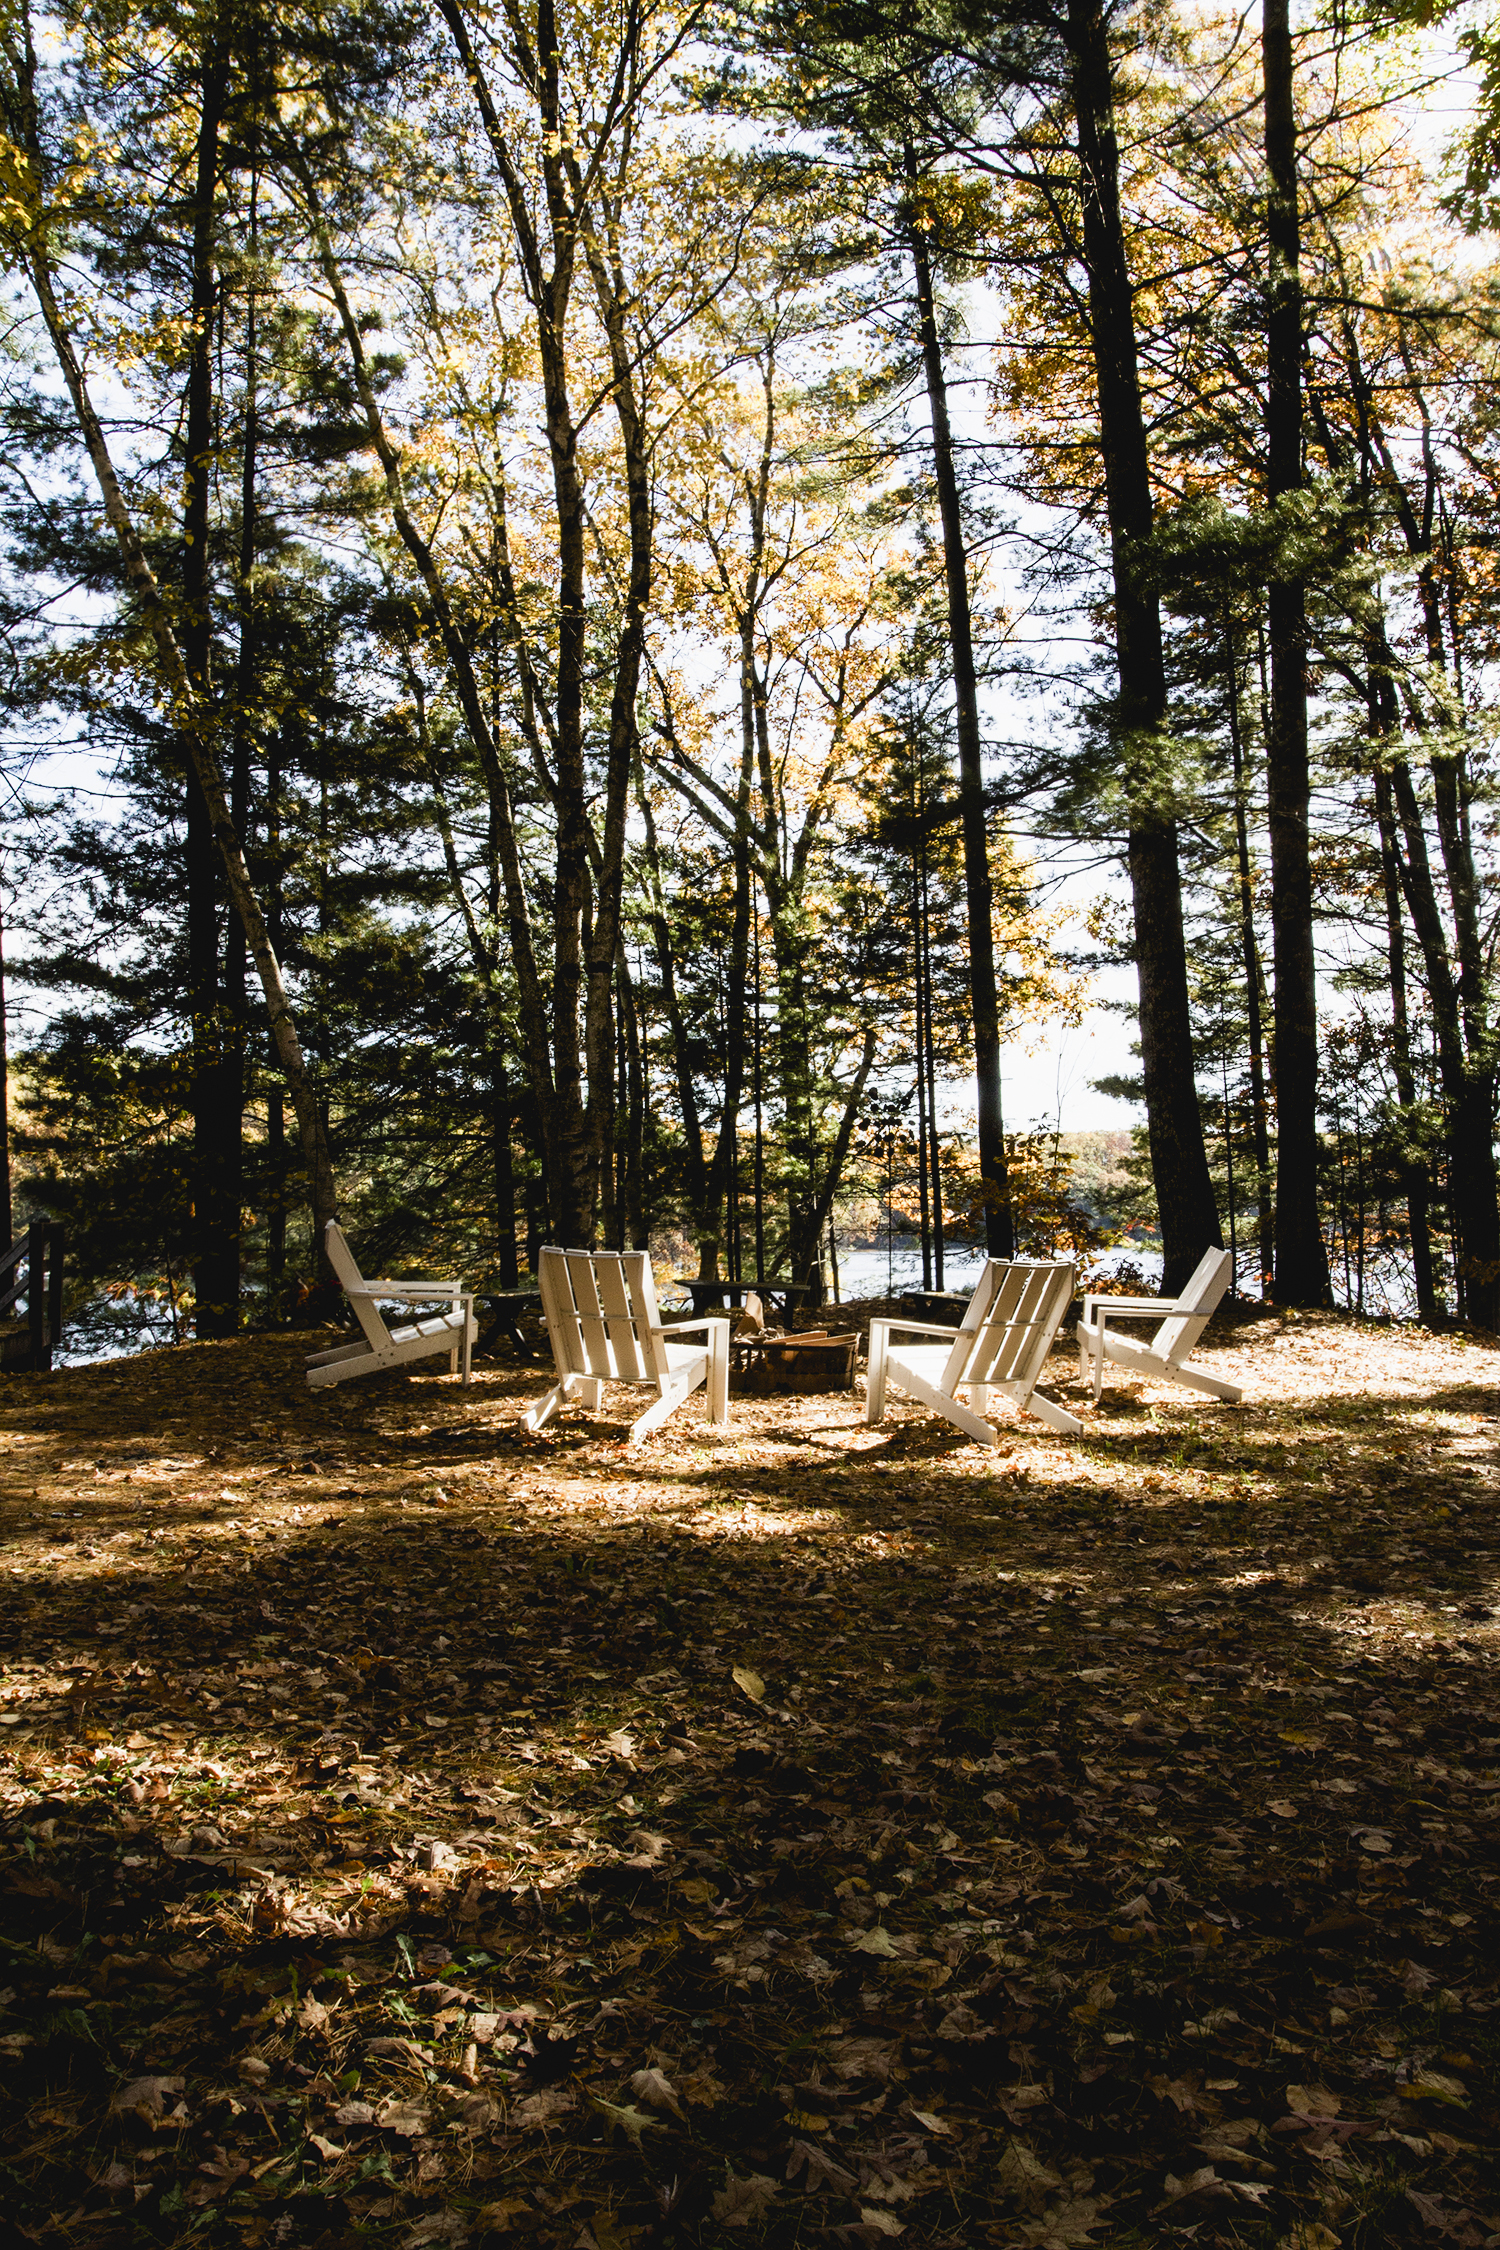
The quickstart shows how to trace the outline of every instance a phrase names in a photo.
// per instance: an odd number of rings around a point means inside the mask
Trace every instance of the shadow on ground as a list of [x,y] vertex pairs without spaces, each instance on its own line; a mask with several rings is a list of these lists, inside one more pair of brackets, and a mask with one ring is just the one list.
[[[1,1519],[7,1706],[0,1714],[0,2064],[10,2089],[0,2148],[22,2234],[72,2242],[719,2244],[813,2240],[911,2245],[1498,2242],[1488,2162],[1495,2138],[1496,1354],[1348,1329],[1320,1328],[1306,1363],[1238,1412],[1115,1391],[1081,1447],[1020,1427],[990,1456],[909,1412],[869,1433],[850,1398],[738,1405],[727,1438],[681,1418],[637,1456],[607,1419],[524,1440],[513,1415],[540,1379],[490,1369],[469,1395],[427,1376],[309,1398],[286,1340],[206,1347],[10,1385]],[[1317,1353],[1346,1357],[1350,1383],[1329,1388]]]

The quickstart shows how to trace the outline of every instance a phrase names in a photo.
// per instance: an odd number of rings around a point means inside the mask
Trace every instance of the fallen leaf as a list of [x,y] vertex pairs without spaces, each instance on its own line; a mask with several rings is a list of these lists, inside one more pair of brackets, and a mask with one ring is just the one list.
[[676,2091],[664,2073],[652,2066],[635,2071],[630,2081],[632,2091],[652,2108],[666,2110],[686,2123]]
[[375,2111],[374,2122],[381,2128],[404,2138],[409,2138],[427,2132],[430,2122],[430,2113],[424,2108],[397,2097],[392,2097],[381,2104]]
[[588,2098],[591,2106],[604,2120],[609,2129],[621,2131],[639,2148],[643,2132],[650,2130],[663,2130],[660,2120],[631,2105],[616,2105],[591,2094]]
[[711,2208],[712,2216],[722,2224],[729,2226],[758,2226],[764,2223],[779,2192],[778,2184],[768,2176],[759,2174],[739,2177],[727,2171],[725,2187],[715,2195]]
[[911,2113],[915,2122],[928,2132],[944,2136],[950,2136],[953,2129],[947,2122],[932,2112],[914,2109]]
[[733,1681],[753,1703],[763,1704],[766,1694],[765,1683],[759,1675],[749,1668],[736,1665],[732,1668],[731,1675]]
[[785,2177],[790,2182],[799,2171],[805,2174],[804,2187],[810,2195],[830,2188],[840,2193],[851,2192],[857,2184],[856,2175],[844,2168],[831,2153],[803,2139],[792,2139]]
[[447,2210],[420,2219],[402,2238],[402,2250],[423,2250],[423,2246],[438,2244],[458,2245],[468,2241],[468,2229],[460,2215],[455,2211]]
[[882,1958],[897,1957],[898,1949],[884,1925],[876,1924],[856,1939],[850,1941],[849,1950],[860,1952]]
[[547,2126],[577,2107],[575,2096],[556,2089],[545,2089],[522,2100],[511,2113],[514,2121],[523,2128],[532,2129]]
[[133,2112],[147,2120],[154,2120],[163,2116],[167,2097],[183,2092],[186,2080],[180,2075],[141,2077],[118,2089],[110,2101],[110,2109],[115,2115]]
[[1062,2178],[1045,2163],[1023,2142],[1012,2138],[1007,2144],[997,2167],[997,2177],[1006,2192],[1025,2208],[1036,2208],[1051,2191],[1062,2186]]
[[1204,2165],[1186,2176],[1179,2178],[1168,2172],[1164,2181],[1164,2195],[1155,2208],[1158,2213],[1196,2195],[1205,2194],[1218,2198],[1231,2193],[1227,2183],[1222,2182],[1213,2165]]
[[1060,2198],[1050,2206],[1040,2218],[1022,2221],[1021,2233],[1026,2241],[1037,2246],[1037,2250],[1080,2250],[1091,2243],[1094,2230],[1104,2223],[1105,2203],[1089,2196]]
[[1397,2085],[1396,2092],[1406,2100],[1431,2100],[1452,2106],[1465,2107],[1468,2103],[1468,2092],[1462,2083],[1453,2077],[1425,2068],[1413,2073],[1408,2081]]
[[1337,2118],[1341,2113],[1339,2098],[1326,2087],[1318,2085],[1289,2084],[1286,2088],[1285,2097],[1289,2111],[1304,2116]]
[[507,2231],[520,2220],[533,2221],[536,2215],[533,2207],[524,2196],[511,2196],[492,2200],[481,2205],[475,2217],[483,2228],[496,2232]]

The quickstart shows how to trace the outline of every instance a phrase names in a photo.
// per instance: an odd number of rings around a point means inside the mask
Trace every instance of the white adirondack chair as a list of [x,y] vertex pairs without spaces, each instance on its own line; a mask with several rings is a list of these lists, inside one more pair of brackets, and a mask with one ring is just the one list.
[[[939,1413],[979,1443],[998,1446],[999,1435],[986,1418],[992,1392],[1006,1396],[1019,1411],[1030,1411],[1065,1435],[1080,1436],[1083,1426],[1073,1414],[1035,1390],[1036,1381],[1072,1298],[1076,1270],[1068,1263],[1035,1263],[988,1260],[958,1331],[901,1320],[871,1320],[868,1360],[866,1421],[873,1426],[884,1417],[886,1385],[892,1382]],[[907,1337],[942,1338],[938,1343],[906,1341]],[[966,1385],[970,1403],[966,1404],[955,1395]]]
[[[1092,1394],[1096,1403],[1101,1393],[1105,1360],[1236,1404],[1243,1395],[1238,1387],[1184,1364],[1229,1284],[1233,1259],[1229,1250],[1207,1250],[1181,1295],[1174,1301],[1088,1293],[1077,1329],[1081,1374],[1092,1381]],[[1136,1319],[1157,1317],[1161,1324],[1149,1342],[1112,1333],[1109,1325],[1119,1318]]]
[[[306,1362],[309,1386],[326,1387],[440,1353],[448,1354],[450,1372],[456,1371],[462,1358],[462,1382],[469,1384],[471,1352],[478,1328],[473,1315],[473,1296],[459,1280],[364,1280],[338,1223],[329,1220],[324,1234],[330,1262],[363,1332],[362,1340],[310,1356]],[[447,1304],[446,1312],[389,1329],[378,1308],[379,1301],[393,1299],[420,1304]]]
[[[657,1398],[632,1425],[629,1442],[634,1444],[659,1426],[701,1385],[705,1390],[705,1419],[717,1426],[727,1425],[730,1318],[723,1316],[662,1324],[650,1261],[645,1251],[595,1252],[543,1248],[540,1261],[540,1290],[558,1381],[545,1397],[523,1415],[523,1426],[534,1433],[570,1397],[596,1412],[602,1404],[605,1381],[654,1386]],[[706,1337],[694,1346],[677,1340],[690,1334]]]

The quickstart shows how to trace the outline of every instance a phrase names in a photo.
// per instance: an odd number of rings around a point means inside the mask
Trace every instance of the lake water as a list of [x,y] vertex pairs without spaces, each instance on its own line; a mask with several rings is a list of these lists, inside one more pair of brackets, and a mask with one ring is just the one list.
[[[922,1286],[921,1246],[897,1239],[888,1253],[886,1245],[838,1246],[839,1299],[856,1300]],[[1162,1265],[1160,1252],[1128,1245],[1099,1254],[1091,1263],[1091,1271],[1110,1274],[1126,1263],[1139,1268],[1152,1288],[1158,1283]],[[985,1251],[972,1245],[948,1245],[944,1262],[944,1288],[964,1289],[972,1286],[984,1264]]]

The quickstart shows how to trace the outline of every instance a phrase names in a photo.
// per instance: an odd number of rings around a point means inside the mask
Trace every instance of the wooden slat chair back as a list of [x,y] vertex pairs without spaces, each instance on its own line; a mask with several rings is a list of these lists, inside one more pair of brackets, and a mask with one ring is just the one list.
[[[331,1267],[350,1303],[362,1333],[362,1340],[310,1356],[305,1363],[310,1387],[325,1387],[444,1352],[448,1354],[450,1371],[456,1372],[462,1359],[462,1383],[469,1384],[472,1348],[477,1333],[472,1296],[459,1280],[364,1280],[338,1222],[329,1220],[325,1230],[325,1245]],[[391,1329],[378,1309],[381,1299],[447,1306],[447,1310]]]
[[357,1322],[372,1350],[378,1352],[389,1346],[390,1333],[374,1302],[365,1292],[364,1279],[354,1259],[343,1231],[336,1222],[329,1222],[325,1231],[325,1245],[332,1270],[349,1300]]
[[[705,1391],[705,1416],[714,1425],[728,1424],[728,1319],[723,1317],[662,1323],[649,1256],[644,1251],[590,1252],[547,1247],[540,1256],[541,1297],[558,1378],[552,1390],[523,1416],[524,1426],[535,1432],[570,1397],[597,1412],[607,1380],[656,1388],[656,1400],[632,1425],[631,1444],[657,1427],[701,1385]],[[690,1335],[703,1336],[702,1345],[677,1340]]]
[[[1186,1364],[1232,1278],[1232,1253],[1212,1248],[1205,1253],[1181,1294],[1174,1300],[1120,1297],[1094,1293],[1087,1294],[1077,1331],[1082,1375],[1092,1379],[1093,1398],[1099,1400],[1106,1360],[1236,1404],[1242,1396],[1241,1389]],[[1163,1315],[1150,1342],[1111,1333],[1110,1322],[1120,1319],[1139,1320]]]
[[1020,1385],[1029,1396],[1072,1298],[1076,1270],[1069,1264],[1031,1264],[1016,1262],[1003,1269],[995,1297],[982,1325],[967,1371],[969,1384],[1012,1391]]
[[1151,1342],[1152,1351],[1174,1366],[1186,1359],[1206,1327],[1231,1279],[1231,1252],[1210,1250],[1204,1255],[1177,1302],[1177,1309],[1162,1322]]
[[[987,1260],[967,1306],[939,1378],[939,1387],[949,1394],[968,1377],[968,1371],[1007,1270],[1005,1261]],[[940,1330],[931,1330],[926,1333],[945,1333]]]
[[[1072,1298],[1076,1271],[1070,1263],[987,1261],[957,1333],[915,1322],[877,1320],[871,1323],[865,1419],[875,1425],[884,1415],[886,1382],[892,1382],[945,1417],[978,1442],[997,1446],[1000,1436],[987,1419],[992,1394],[1004,1395],[1019,1411],[1030,1411],[1064,1434],[1081,1435],[1079,1419],[1034,1388]],[[953,1338],[947,1345],[914,1340],[933,1337]],[[960,1386],[968,1389],[968,1403],[956,1397]]]

